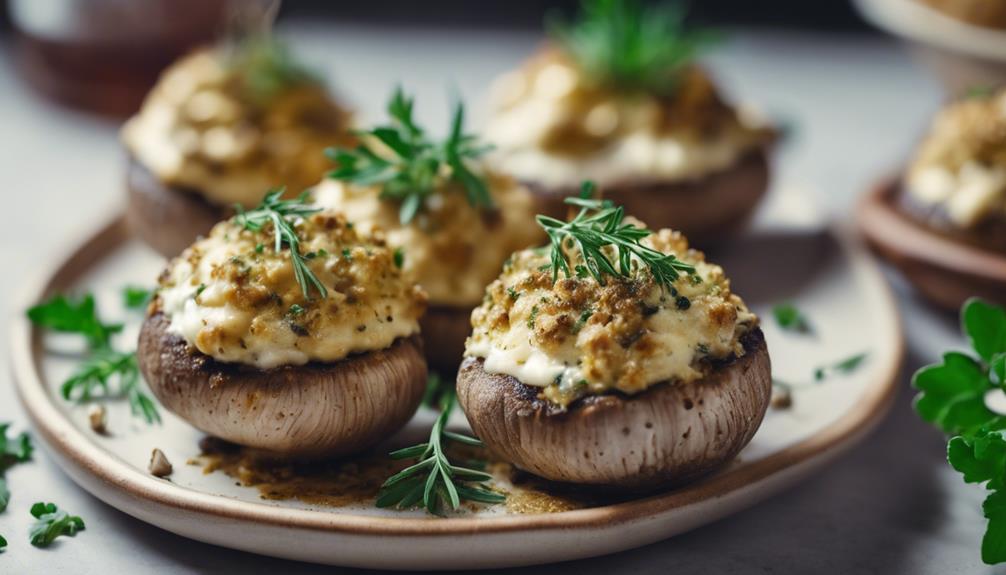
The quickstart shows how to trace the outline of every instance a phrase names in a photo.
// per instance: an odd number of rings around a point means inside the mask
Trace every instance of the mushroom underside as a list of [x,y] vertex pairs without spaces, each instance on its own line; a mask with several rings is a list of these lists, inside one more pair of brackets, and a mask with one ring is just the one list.
[[427,381],[422,339],[418,335],[396,340],[389,348],[357,355],[332,363],[314,363],[263,370],[248,366],[220,362],[195,350],[179,336],[168,331],[169,319],[162,313],[155,313],[144,322],[139,338],[138,357],[140,368],[152,391],[165,407],[202,431],[234,443],[263,450],[286,457],[308,458],[338,456],[360,451],[391,435],[409,420],[419,405]]
[[538,397],[540,389],[523,384],[510,375],[486,373],[481,359],[468,357],[461,365],[457,383],[458,398],[476,435],[494,452],[524,470],[550,480],[609,488],[643,490],[683,483],[710,472],[732,460],[751,439],[763,420],[771,395],[771,366],[763,334],[758,329],[743,336],[745,355],[709,365],[705,378],[688,384],[661,383],[633,396],[616,393],[584,397],[563,410]]
[[178,255],[199,237],[207,234],[216,223],[230,215],[230,210],[210,203],[195,190],[167,185],[159,180],[151,171],[131,157],[127,173],[127,190],[128,194],[127,221],[132,231],[143,241],[163,256],[170,258]]
[[[742,229],[768,188],[770,174],[767,151],[763,147],[744,156],[731,167],[693,180],[681,181],[630,181],[605,185],[601,190],[604,196],[623,206],[626,214],[640,218],[652,229],[670,228],[681,232],[697,243],[711,243],[721,237]],[[533,181],[523,181],[535,197],[539,212],[558,218],[565,218],[569,210],[563,199],[579,194],[579,189],[574,187],[546,187]]]

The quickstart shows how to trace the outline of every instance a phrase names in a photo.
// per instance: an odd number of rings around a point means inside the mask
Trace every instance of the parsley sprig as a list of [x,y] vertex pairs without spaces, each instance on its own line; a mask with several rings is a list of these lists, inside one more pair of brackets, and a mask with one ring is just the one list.
[[86,402],[102,398],[125,397],[128,401],[133,415],[140,417],[150,424],[161,421],[155,402],[143,391],[135,352],[123,352],[113,349],[112,336],[122,330],[122,324],[107,324],[101,320],[92,294],[85,294],[77,302],[63,295],[56,295],[47,301],[28,310],[27,314],[30,320],[37,325],[57,332],[78,334],[84,337],[87,347],[87,352],[82,364],[61,386],[61,394],[67,401]]
[[13,438],[8,438],[9,423],[0,423],[0,513],[8,507],[11,495],[5,476],[8,469],[19,463],[24,463],[31,459],[33,451],[33,446],[29,435],[25,431]]
[[813,333],[813,329],[809,320],[803,312],[791,302],[783,302],[772,307],[772,314],[778,324],[782,329],[802,334],[809,334]]
[[306,299],[312,299],[312,288],[322,298],[327,297],[327,289],[308,266],[305,257],[300,250],[300,240],[295,228],[299,220],[320,211],[320,208],[308,203],[310,192],[306,191],[293,199],[282,200],[285,188],[276,188],[267,193],[258,207],[246,212],[239,204],[235,205],[236,214],[234,221],[248,231],[259,232],[269,223],[273,225],[274,249],[278,254],[285,245],[288,249],[295,277]]
[[682,70],[703,51],[717,39],[717,35],[708,31],[688,29],[683,22],[685,14],[681,2],[660,2],[645,4],[637,0],[583,0],[579,19],[571,23],[553,20],[550,27],[550,34],[555,42],[571,56],[588,78],[594,79],[597,83],[628,91],[642,91],[668,96],[677,88]]
[[392,122],[359,133],[360,135],[380,143],[387,150],[382,150],[365,142],[360,143],[354,150],[331,148],[325,152],[337,166],[328,176],[333,179],[364,185],[378,185],[381,189],[380,198],[400,203],[399,218],[402,225],[411,222],[421,208],[425,199],[447,181],[459,183],[463,188],[469,203],[473,206],[487,208],[493,205],[486,182],[468,166],[468,162],[483,155],[490,147],[480,144],[475,136],[464,132],[464,108],[460,100],[455,106],[449,136],[442,142],[433,141],[416,123],[413,116],[414,99],[405,95],[399,86],[386,108]]
[[378,507],[395,507],[399,509],[406,509],[420,504],[430,513],[441,516],[445,515],[445,506],[452,510],[458,509],[462,500],[493,504],[505,502],[505,496],[487,489],[479,484],[492,479],[491,475],[482,471],[454,465],[450,461],[445,451],[446,444],[451,441],[472,446],[483,446],[478,439],[446,430],[447,423],[456,403],[453,391],[441,389],[441,412],[434,424],[427,442],[392,452],[390,456],[394,459],[417,459],[416,463],[389,478],[382,486],[376,501]]
[[53,503],[38,502],[31,507],[30,514],[37,519],[30,529],[30,541],[32,545],[41,548],[48,547],[60,536],[74,536],[85,529],[85,524],[79,516],[74,516],[59,508]]
[[962,331],[967,335],[974,353],[949,352],[944,355],[942,362],[924,367],[913,375],[913,386],[920,391],[915,400],[915,409],[923,419],[934,424],[951,436],[947,450],[948,463],[961,474],[966,483],[984,483],[989,493],[983,505],[983,511],[988,523],[981,547],[981,556],[984,562],[991,564],[1006,562],[1006,417],[990,410],[985,401],[988,393],[1003,393],[1006,382],[1006,309],[972,298],[964,304],[961,314]]
[[[632,277],[634,259],[646,266],[658,284],[669,287],[683,274],[695,273],[695,267],[679,260],[672,254],[666,254],[641,244],[641,240],[653,234],[650,230],[628,223],[624,223],[624,209],[608,200],[589,199],[593,195],[594,185],[585,181],[579,198],[565,198],[565,204],[581,207],[578,213],[571,221],[563,221],[544,215],[537,215],[536,220],[549,237],[551,247],[550,260],[553,282],[557,280],[561,271],[565,276],[592,277],[602,285],[606,284],[606,276]],[[583,263],[574,265],[571,271],[567,248],[578,252]],[[606,248],[614,251],[614,263],[605,252]]]

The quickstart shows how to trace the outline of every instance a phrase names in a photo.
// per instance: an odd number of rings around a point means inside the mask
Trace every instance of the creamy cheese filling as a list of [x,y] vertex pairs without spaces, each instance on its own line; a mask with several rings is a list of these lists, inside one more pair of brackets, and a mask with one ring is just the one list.
[[[486,138],[498,147],[491,158],[497,167],[523,181],[531,181],[551,187],[576,187],[587,178],[602,186],[632,182],[693,180],[729,168],[753,149],[764,144],[767,131],[763,120],[751,111],[742,112],[726,109],[716,112],[724,117],[713,130],[682,124],[668,125],[666,105],[655,97],[597,92],[586,86],[575,67],[561,59],[545,57],[546,63],[533,62],[525,69],[509,73],[498,80],[493,89],[497,110],[487,127]],[[576,142],[593,141],[592,145],[581,149]],[[568,140],[569,145],[556,146],[555,141]]]
[[659,287],[643,273],[639,278],[613,280],[603,287],[591,278],[570,278],[551,283],[551,272],[539,270],[549,260],[546,254],[533,249],[517,253],[498,280],[488,288],[486,301],[472,314],[473,332],[466,345],[466,355],[483,359],[483,367],[488,373],[509,374],[525,384],[541,388],[544,398],[563,406],[581,396],[615,390],[632,395],[661,382],[691,382],[703,377],[703,360],[744,355],[739,337],[757,324],[757,319],[737,296],[730,293],[729,283],[720,267],[705,262],[699,252],[689,251],[680,236],[664,230],[650,244],[667,253],[675,253],[696,266],[695,276],[682,276],[671,289]]
[[952,223],[963,229],[971,229],[990,219],[1006,220],[1006,90],[995,95],[974,97],[953,103],[941,112],[934,121],[929,133],[921,145],[905,178],[906,190],[914,200],[924,205],[938,207]]
[[317,213],[298,225],[302,238],[301,253],[312,254],[308,266],[329,291],[323,300],[315,292],[310,300],[305,298],[293,272],[287,248],[274,253],[269,234],[243,231],[230,221],[218,224],[207,238],[199,241],[173,261],[162,278],[156,306],[170,319],[169,331],[178,335],[202,353],[220,361],[240,363],[265,369],[311,362],[334,362],[353,354],[385,349],[396,340],[416,333],[426,297],[395,267],[393,252],[382,243],[357,235],[340,217]]
[[346,145],[352,141],[347,134],[348,115],[336,105],[320,85],[307,83],[291,86],[261,102],[249,94],[236,71],[227,66],[221,51],[202,50],[189,55],[170,67],[147,97],[139,113],[128,121],[122,130],[122,138],[133,158],[167,185],[179,187],[201,194],[213,204],[228,207],[236,203],[249,207],[256,205],[270,188],[282,185],[297,193],[315,182],[332,166],[322,153],[325,148],[334,145]]
[[381,228],[391,248],[401,250],[404,271],[425,289],[433,305],[464,307],[474,306],[481,301],[485,288],[499,273],[506,258],[514,251],[542,241],[542,234],[535,222],[533,204],[529,193],[510,178],[488,174],[487,179],[494,206],[494,210],[486,211],[471,207],[463,191],[451,184],[427,198],[423,207],[411,223],[402,226],[399,217],[399,206],[397,202],[381,199],[379,187],[354,185],[334,180],[323,181],[313,191],[316,203],[343,213],[363,234]]

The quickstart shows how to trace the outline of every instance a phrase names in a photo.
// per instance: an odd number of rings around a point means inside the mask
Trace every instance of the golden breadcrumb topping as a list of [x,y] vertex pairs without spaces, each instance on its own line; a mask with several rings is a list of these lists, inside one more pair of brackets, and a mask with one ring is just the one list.
[[221,361],[243,363],[264,368],[315,361],[332,362],[353,354],[387,348],[398,338],[418,333],[418,320],[425,308],[426,296],[398,267],[394,253],[379,234],[361,235],[342,215],[323,211],[298,220],[295,227],[307,266],[328,290],[326,298],[312,290],[308,299],[296,278],[288,247],[275,251],[271,223],[258,232],[243,229],[234,219],[219,223],[205,239],[201,239],[172,261],[160,279],[160,289],[151,312],[162,311],[171,318],[171,331],[179,334],[199,351]]
[[466,355],[484,358],[484,368],[491,373],[507,373],[527,385],[542,387],[542,396],[552,402],[564,406],[584,395],[617,391],[632,395],[662,382],[690,382],[701,378],[710,360],[725,359],[745,354],[739,337],[757,325],[757,317],[749,311],[742,300],[730,291],[730,284],[721,267],[705,262],[703,253],[688,248],[687,240],[677,232],[662,230],[643,240],[644,244],[696,266],[696,273],[683,275],[670,287],[658,285],[647,270],[639,269],[630,277],[607,277],[604,286],[592,277],[562,277],[553,283],[547,250],[533,249],[515,253],[500,277],[487,288],[485,302],[472,313],[473,334],[467,342]]

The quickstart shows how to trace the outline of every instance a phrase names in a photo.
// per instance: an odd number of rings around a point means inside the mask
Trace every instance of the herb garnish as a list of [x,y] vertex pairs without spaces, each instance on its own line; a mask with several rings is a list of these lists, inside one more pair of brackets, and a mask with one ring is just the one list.
[[300,239],[296,233],[295,226],[298,220],[322,210],[308,203],[310,191],[305,191],[294,199],[282,200],[286,188],[276,188],[267,193],[258,207],[250,211],[246,211],[239,205],[235,205],[236,215],[233,220],[244,229],[255,232],[261,231],[267,223],[273,223],[274,249],[279,254],[285,244],[288,248],[295,277],[306,299],[312,299],[311,290],[313,289],[323,298],[327,297],[327,289],[308,266],[300,250]]
[[8,543],[6,539],[1,535],[0,536],[0,551],[2,551],[7,547]]
[[860,365],[868,356],[867,352],[862,352],[836,362],[832,364],[818,367],[814,369],[814,377],[815,381],[821,381],[833,374],[847,374],[857,369]]
[[[670,287],[679,277],[681,273],[694,274],[695,267],[679,260],[672,254],[666,254],[641,244],[641,240],[651,235],[652,231],[624,222],[624,209],[608,200],[589,199],[594,189],[593,183],[585,181],[579,198],[565,198],[565,204],[581,207],[579,213],[571,220],[566,222],[544,215],[536,216],[537,221],[549,236],[551,247],[551,262],[546,268],[551,268],[553,282],[557,281],[560,270],[566,278],[574,274],[578,277],[592,276],[600,285],[606,285],[605,276],[617,276],[628,277],[632,275],[634,257],[642,262],[650,271],[655,281],[662,286]],[[571,271],[569,257],[566,253],[566,248],[577,250],[583,261]],[[613,248],[617,262],[617,267],[604,252],[604,248]]]
[[141,309],[146,307],[153,295],[153,291],[142,287],[129,285],[123,288],[123,302],[126,307],[130,309]]
[[286,90],[299,86],[321,83],[319,76],[295,60],[287,46],[274,37],[266,35],[252,35],[241,40],[232,47],[227,62],[231,69],[236,72],[245,92],[254,101],[260,104],[265,104]]
[[391,452],[390,456],[395,459],[418,459],[417,463],[392,476],[382,486],[376,501],[377,507],[405,509],[421,504],[430,513],[441,516],[445,515],[445,506],[451,510],[458,509],[462,500],[493,504],[505,501],[505,496],[478,485],[493,478],[488,473],[451,464],[445,452],[445,444],[450,441],[481,448],[482,444],[478,439],[446,430],[447,422],[456,404],[454,392],[446,388],[442,393],[440,405],[441,411],[431,431],[428,442]]
[[578,20],[571,23],[552,21],[550,27],[550,36],[572,58],[588,78],[598,83],[622,90],[650,92],[659,95],[669,95],[678,87],[681,73],[694,58],[717,39],[717,35],[705,30],[689,30],[684,24],[684,11],[680,3],[657,2],[648,5],[636,0],[584,0],[581,5],[582,14]]
[[[61,395],[68,400],[80,402],[90,401],[98,398],[125,397],[129,402],[132,414],[142,418],[149,424],[161,421],[154,401],[141,389],[139,373],[135,352],[121,352],[114,349],[111,342],[111,337],[122,330],[122,324],[106,324],[99,317],[92,294],[85,294],[77,303],[62,295],[56,295],[49,300],[28,310],[27,314],[30,320],[37,325],[59,332],[79,334],[84,337],[88,348],[84,363],[61,385]],[[117,383],[116,390],[112,385],[113,381]]]
[[0,426],[0,513],[7,508],[11,495],[5,476],[7,470],[16,464],[26,462],[31,459],[33,448],[29,434],[24,432],[13,438],[8,438],[6,434],[11,424],[3,422]]
[[419,211],[426,197],[430,196],[445,180],[460,183],[471,206],[488,208],[493,204],[485,180],[469,168],[467,162],[484,154],[490,147],[479,144],[476,137],[463,132],[464,108],[461,102],[456,103],[449,135],[443,142],[434,142],[413,120],[413,98],[407,97],[399,86],[386,108],[392,122],[360,133],[381,143],[390,154],[362,142],[354,150],[333,148],[326,150],[326,155],[338,165],[327,177],[363,185],[380,185],[382,199],[400,202],[399,219],[402,224],[410,223]]
[[778,304],[772,308],[772,313],[778,325],[785,330],[803,334],[809,334],[813,331],[810,323],[802,311],[793,304],[789,302]]
[[36,522],[30,528],[30,541],[33,546],[42,548],[47,547],[60,536],[75,536],[77,532],[85,530],[84,521],[78,516],[72,516],[60,509],[53,503],[37,502],[30,508],[31,515],[36,518]]
[[989,493],[982,506],[988,525],[981,546],[981,560],[989,564],[1006,562],[1006,443],[1006,417],[991,410],[985,403],[985,396],[991,392],[1002,394],[1006,381],[1006,309],[974,298],[964,303],[961,314],[962,330],[967,336],[975,353],[951,352],[944,354],[942,362],[924,367],[914,374],[912,384],[919,392],[915,401],[915,409],[921,418],[937,426],[952,437],[948,444],[947,454],[950,465],[962,474],[966,483],[984,483]]

